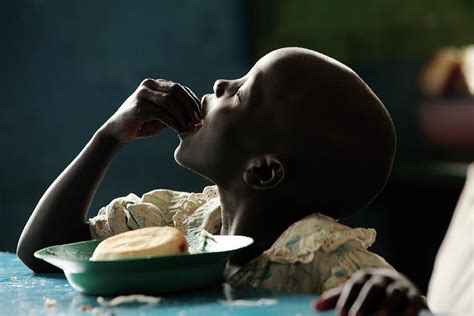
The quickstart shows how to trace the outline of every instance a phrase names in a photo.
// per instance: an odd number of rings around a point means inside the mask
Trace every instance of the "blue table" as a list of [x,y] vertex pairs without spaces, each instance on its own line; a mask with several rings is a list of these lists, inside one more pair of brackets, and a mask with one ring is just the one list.
[[[332,312],[322,313],[316,313],[311,306],[314,296],[310,295],[282,293],[262,289],[242,288],[236,288],[223,284],[190,292],[162,296],[160,303],[155,305],[140,304],[136,303],[110,308],[102,308],[101,312],[95,313],[81,311],[81,306],[101,307],[96,301],[96,297],[83,295],[73,289],[62,274],[33,275],[19,260],[15,254],[0,252],[0,315],[40,315],[44,314],[51,315],[63,314],[72,315],[168,315],[190,316],[199,315],[292,315],[303,316],[332,315]],[[242,299],[254,301],[261,299],[276,299],[276,304],[249,307],[241,306],[230,306],[223,304],[221,300],[237,300]],[[54,307],[47,309],[44,305],[46,299],[53,299],[57,302]]]

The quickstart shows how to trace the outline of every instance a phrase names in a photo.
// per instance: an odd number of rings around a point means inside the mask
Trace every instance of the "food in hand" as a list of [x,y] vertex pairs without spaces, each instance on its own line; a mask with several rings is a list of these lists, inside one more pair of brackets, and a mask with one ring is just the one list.
[[186,240],[182,232],[175,228],[171,227],[149,227],[126,232],[116,235],[104,240],[98,245],[90,259],[92,261],[105,261],[127,259],[145,258],[160,255],[166,255],[188,253],[188,248]]

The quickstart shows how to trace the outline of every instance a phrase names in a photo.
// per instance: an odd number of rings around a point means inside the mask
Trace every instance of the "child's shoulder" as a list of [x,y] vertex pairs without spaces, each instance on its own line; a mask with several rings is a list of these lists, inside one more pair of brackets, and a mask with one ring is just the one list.
[[374,229],[358,228],[351,228],[345,225],[339,223],[334,219],[319,213],[314,213],[290,225],[288,228],[265,253],[271,261],[285,263],[308,263],[313,261],[315,252],[323,252],[327,254],[332,253],[342,246],[351,242],[350,244],[367,249],[375,241],[376,233]]
[[255,287],[264,287],[279,290],[319,294],[323,291],[342,284],[355,272],[360,268],[369,267],[377,267],[392,268],[385,260],[366,249],[375,241],[375,229],[350,228],[325,215],[315,213],[291,225],[277,240],[273,245],[260,256],[250,262],[231,277],[230,282],[237,284],[244,284]]

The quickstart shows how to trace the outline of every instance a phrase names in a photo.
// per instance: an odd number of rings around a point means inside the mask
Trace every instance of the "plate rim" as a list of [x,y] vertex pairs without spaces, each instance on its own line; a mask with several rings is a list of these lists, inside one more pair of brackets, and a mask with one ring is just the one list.
[[94,242],[99,242],[104,239],[93,239],[70,243],[54,245],[42,248],[34,252],[34,257],[45,261],[50,262],[46,259],[51,259],[71,262],[80,263],[85,263],[97,265],[102,264],[109,264],[113,262],[127,263],[128,262],[147,261],[151,259],[160,259],[165,258],[169,259],[179,257],[186,257],[207,256],[215,254],[221,254],[238,251],[247,247],[253,244],[254,240],[252,237],[240,235],[214,235],[211,237],[218,239],[234,238],[236,237],[248,240],[243,246],[236,248],[232,248],[224,250],[206,252],[196,253],[171,254],[134,258],[128,258],[113,260],[94,260],[75,258],[65,258],[52,254],[43,254],[53,247],[61,247]]

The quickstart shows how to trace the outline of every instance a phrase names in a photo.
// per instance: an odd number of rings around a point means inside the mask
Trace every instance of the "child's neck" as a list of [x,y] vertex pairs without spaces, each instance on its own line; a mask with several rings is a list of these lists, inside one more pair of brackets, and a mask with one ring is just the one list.
[[248,236],[254,239],[254,244],[233,256],[229,262],[235,269],[242,266],[271,247],[278,237],[293,223],[301,218],[293,207],[284,203],[279,203],[278,198],[272,199],[270,195],[264,199],[257,195],[253,196],[247,192],[240,192],[237,190],[229,190],[219,187],[221,206],[222,229],[220,233],[223,235],[241,235]]

